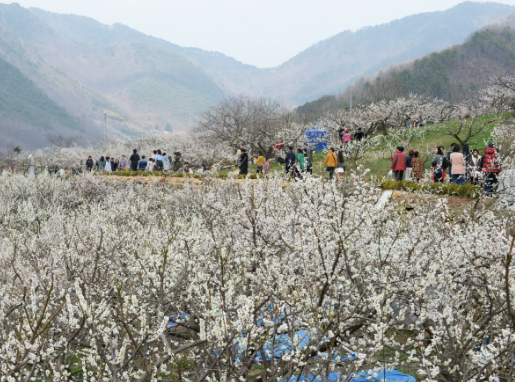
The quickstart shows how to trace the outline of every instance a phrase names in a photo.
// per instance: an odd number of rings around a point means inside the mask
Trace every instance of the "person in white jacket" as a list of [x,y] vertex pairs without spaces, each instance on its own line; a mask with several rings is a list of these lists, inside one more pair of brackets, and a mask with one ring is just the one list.
[[169,171],[171,168],[171,166],[169,158],[168,158],[166,153],[163,153],[163,160],[162,158],[163,164],[163,170],[165,171]]
[[106,160],[105,171],[112,171],[110,159],[110,157],[106,157]]

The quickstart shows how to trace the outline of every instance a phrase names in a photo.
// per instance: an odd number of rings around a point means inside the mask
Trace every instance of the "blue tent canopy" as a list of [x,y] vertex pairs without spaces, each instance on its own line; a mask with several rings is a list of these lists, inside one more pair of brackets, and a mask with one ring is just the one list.
[[308,145],[308,148],[312,149],[316,151],[320,151],[328,148],[329,142],[329,136],[328,131],[320,128],[321,127],[316,127],[316,128],[305,131],[306,137],[306,141]]

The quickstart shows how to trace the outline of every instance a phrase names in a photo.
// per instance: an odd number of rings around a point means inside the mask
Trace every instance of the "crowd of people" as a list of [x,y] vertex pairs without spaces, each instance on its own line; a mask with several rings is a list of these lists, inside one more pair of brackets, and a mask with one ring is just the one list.
[[[239,170],[239,175],[247,175],[249,168],[249,162],[250,158],[249,157],[248,150],[241,145],[237,152],[238,159],[237,162],[237,166]],[[262,152],[258,152],[256,157],[252,159],[256,165],[256,174],[268,174],[270,170],[270,164],[271,158],[265,158]]]
[[89,172],[96,171],[155,171],[194,172],[195,167],[189,163],[184,161],[180,152],[175,152],[172,157],[158,149],[154,150],[152,154],[148,158],[144,155],[140,155],[137,149],[133,149],[133,153],[128,158],[123,154],[119,160],[109,156],[102,156],[95,162],[90,155],[86,162],[86,167]]
[[[285,172],[295,178],[302,178],[302,175],[307,173],[312,174],[312,152],[306,148],[297,148],[295,154],[293,146],[289,146],[284,157],[278,155],[277,162],[280,164],[285,164]],[[244,175],[248,174],[249,164],[249,159],[248,150],[242,147],[237,151],[238,161],[237,165],[240,175]],[[256,164],[256,174],[268,174],[270,170],[270,164],[271,158],[265,158],[261,152],[258,152],[257,157],[253,158],[253,159]],[[284,146],[280,141],[273,148],[277,151],[284,150]]]
[[[483,185],[485,193],[492,192],[497,182],[497,177],[501,170],[501,159],[498,151],[495,147],[493,143],[489,143],[481,156],[478,149],[471,149],[465,143],[462,148],[458,143],[453,143],[447,153],[445,153],[445,147],[439,146],[434,148],[434,154],[431,165],[431,180],[436,183],[442,183],[449,177],[451,183],[461,185],[466,184]],[[419,151],[409,150],[408,155],[404,154],[404,147],[398,146],[392,160],[391,168],[393,180],[402,181],[405,175],[407,180],[412,180],[418,182],[422,179],[424,163],[419,156]]]
[[[498,152],[493,143],[488,144],[481,156],[478,149],[471,149],[465,143],[462,148],[458,143],[453,143],[446,154],[443,146],[435,147],[430,170],[431,180],[436,183],[443,183],[447,178],[452,183],[460,185],[467,184],[480,185],[484,187],[485,192],[492,192],[497,184],[497,177],[501,170],[501,160]],[[144,155],[140,156],[136,148],[128,158],[123,154],[120,159],[103,155],[96,163],[90,155],[86,162],[87,171],[154,171],[195,172],[195,167],[184,161],[179,151],[170,156],[158,149],[153,151],[152,155],[148,158]],[[424,177],[424,163],[418,151],[410,150],[406,156],[404,147],[399,146],[392,158],[391,169],[391,177],[398,181],[406,180],[419,182]],[[285,154],[278,157],[278,163],[285,163],[285,172],[295,179],[301,179],[306,174],[313,174],[313,163],[312,150],[305,148],[299,148],[295,150],[293,146],[286,147],[279,141],[273,148],[277,151],[281,151]],[[336,181],[341,182],[341,175],[345,170],[345,146],[353,140],[363,140],[364,134],[359,130],[352,136],[348,129],[341,128],[338,133],[342,142],[338,151],[332,146],[324,159],[324,165],[331,181],[336,176]],[[271,158],[266,158],[260,151],[255,158],[250,158],[247,148],[240,146],[237,152],[237,166],[241,175],[247,175],[249,171],[249,163],[251,159],[256,165],[256,174],[269,174]]]

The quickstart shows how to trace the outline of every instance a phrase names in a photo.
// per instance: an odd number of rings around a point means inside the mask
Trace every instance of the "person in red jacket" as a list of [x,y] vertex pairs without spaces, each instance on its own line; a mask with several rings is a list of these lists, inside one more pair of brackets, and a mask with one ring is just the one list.
[[404,147],[398,146],[395,154],[392,159],[391,169],[393,172],[394,176],[393,178],[398,181],[402,181],[403,179],[404,173],[406,170],[406,158],[404,154],[403,155]]
[[492,194],[495,190],[497,183],[497,175],[501,170],[501,163],[500,159],[499,154],[493,143],[489,143],[488,147],[485,150],[481,160],[481,165],[482,171],[485,175],[484,192],[487,194]]

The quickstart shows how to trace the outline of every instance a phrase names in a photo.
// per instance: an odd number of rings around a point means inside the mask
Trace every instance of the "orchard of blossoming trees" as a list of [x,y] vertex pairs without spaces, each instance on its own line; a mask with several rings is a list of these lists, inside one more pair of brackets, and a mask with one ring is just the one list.
[[[394,367],[425,381],[513,381],[515,377],[515,233],[512,216],[493,202],[487,210],[473,203],[460,213],[450,209],[445,199],[427,195],[407,211],[405,203],[378,203],[382,192],[359,170],[336,183],[309,176],[295,183],[272,177],[244,183],[232,181],[206,181],[202,185],[116,180],[88,175],[66,178],[45,175],[32,180],[18,174],[0,177],[0,381],[238,381],[275,382],[308,375],[323,378],[337,371],[341,381],[351,381],[356,372],[374,370],[364,378],[382,380],[381,371]],[[342,120],[351,125],[380,132],[386,129],[392,145],[411,139],[418,129],[403,129],[404,120],[414,118],[438,121],[471,117],[493,107],[499,112],[509,110],[512,87],[507,79],[502,79],[484,92],[482,104],[453,106],[417,97],[363,106],[353,111],[326,115],[320,123],[336,134]],[[238,143],[236,128],[246,140],[252,140],[252,125],[271,143],[279,137],[285,119],[290,140],[300,139],[299,122],[291,122],[289,114],[275,104],[264,103],[256,112],[240,98],[238,112],[253,118],[265,109],[271,132],[255,121],[243,125],[240,118],[219,117],[228,107],[213,109],[204,116],[221,125],[186,136],[169,136],[172,147],[216,163],[233,156],[231,145]],[[33,154],[35,159],[64,162],[94,154],[82,148],[57,149]],[[510,124],[497,126],[493,135],[504,154],[505,167],[511,166],[514,130]],[[121,155],[136,145],[142,150],[164,144],[156,137],[125,143],[114,143],[98,149]],[[368,154],[369,143],[363,144],[354,158]]]
[[0,306],[0,360],[2,381],[275,381],[307,373],[323,376],[334,370],[340,372],[344,381],[356,371],[397,367],[428,381],[511,381],[515,375],[515,280],[513,222],[491,210],[469,210],[464,218],[449,212],[444,200],[426,199],[411,212],[394,203],[378,208],[379,190],[356,174],[337,184],[312,178],[286,185],[282,179],[267,179],[241,184],[228,181],[200,186],[106,180],[90,177],[63,180],[50,177],[31,180],[16,175],[0,178],[1,281]]

